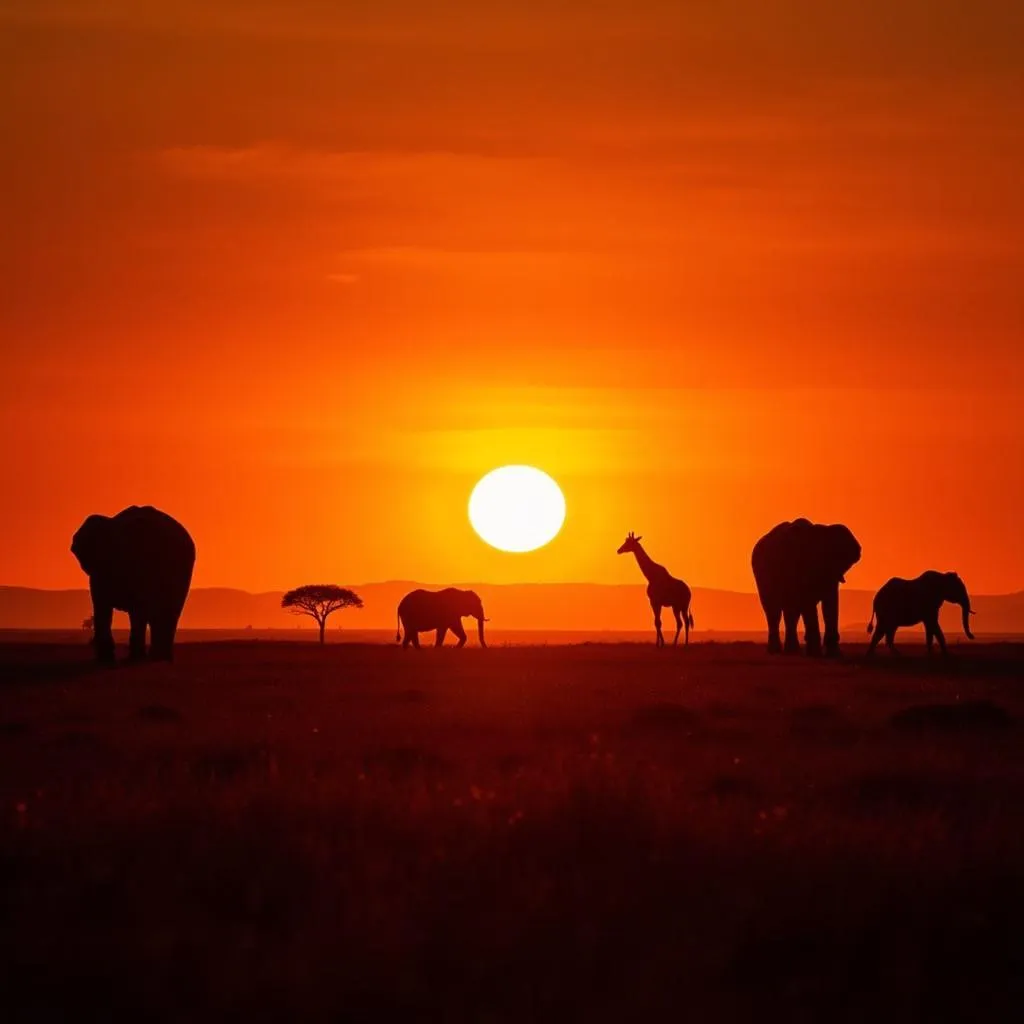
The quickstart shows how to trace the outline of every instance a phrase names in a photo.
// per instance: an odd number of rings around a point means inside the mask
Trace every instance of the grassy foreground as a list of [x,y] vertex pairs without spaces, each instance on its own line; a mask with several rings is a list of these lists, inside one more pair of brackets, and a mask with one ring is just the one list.
[[92,1009],[123,1020],[657,1020],[672,1016],[706,1020],[1015,1019],[1024,993],[1024,646],[974,644],[943,663],[908,645],[902,657],[865,663],[853,647],[841,663],[769,657],[753,644],[702,644],[676,650],[630,645],[406,651],[374,645],[243,642],[181,645],[176,664],[93,669],[81,645],[0,645],[0,1012],[5,1020],[77,1019]]

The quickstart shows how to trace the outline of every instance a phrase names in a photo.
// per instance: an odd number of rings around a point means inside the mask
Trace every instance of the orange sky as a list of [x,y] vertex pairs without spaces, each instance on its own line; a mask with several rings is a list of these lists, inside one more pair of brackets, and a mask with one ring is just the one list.
[[[0,538],[0,583],[76,587],[85,581],[67,546],[85,514],[152,502],[183,520],[198,541],[197,584],[269,589],[314,580],[636,580],[636,566],[613,553],[628,529],[642,533],[653,555],[695,585],[750,589],[749,548],[771,524],[798,515],[848,522],[865,547],[850,584],[873,586],[891,575],[957,567],[978,593],[1024,588],[1024,431],[1019,410],[1024,381],[1024,7],[1015,1],[747,0],[557,3],[391,0],[0,0]],[[491,551],[472,535],[464,510],[474,479],[501,462],[536,462],[562,482],[569,508],[565,531],[549,548],[523,557]]]

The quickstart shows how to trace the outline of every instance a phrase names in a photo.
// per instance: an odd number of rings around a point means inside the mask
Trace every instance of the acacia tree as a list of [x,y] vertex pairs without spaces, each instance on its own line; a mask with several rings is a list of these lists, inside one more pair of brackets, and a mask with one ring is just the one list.
[[331,584],[314,584],[300,587],[289,591],[282,597],[281,606],[296,614],[307,615],[315,619],[319,627],[319,636],[321,645],[325,642],[325,630],[327,618],[335,611],[348,607],[363,608],[363,601],[354,591]]

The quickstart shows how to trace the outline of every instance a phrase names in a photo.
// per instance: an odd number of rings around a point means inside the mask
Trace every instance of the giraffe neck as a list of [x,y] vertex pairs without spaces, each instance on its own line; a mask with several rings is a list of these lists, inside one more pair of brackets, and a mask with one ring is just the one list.
[[653,561],[639,544],[634,550],[634,554],[639,568],[647,580],[651,582],[661,578],[665,573],[664,568]]

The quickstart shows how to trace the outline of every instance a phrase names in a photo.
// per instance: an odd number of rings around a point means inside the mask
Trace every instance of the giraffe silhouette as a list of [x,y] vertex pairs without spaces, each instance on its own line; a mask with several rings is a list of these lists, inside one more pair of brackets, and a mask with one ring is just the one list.
[[694,625],[694,619],[690,611],[691,591],[686,583],[672,576],[665,567],[653,561],[640,544],[641,538],[630,532],[617,553],[633,552],[640,570],[648,581],[647,594],[653,611],[657,646],[665,646],[661,623],[661,611],[663,607],[672,607],[677,627],[673,644],[677,645],[680,632],[685,624],[685,644],[689,643],[689,631]]

